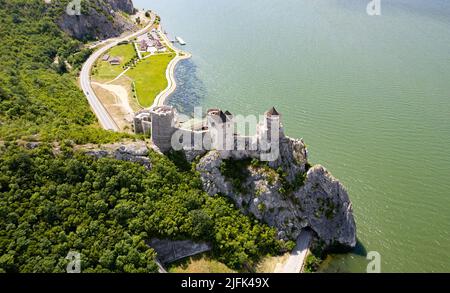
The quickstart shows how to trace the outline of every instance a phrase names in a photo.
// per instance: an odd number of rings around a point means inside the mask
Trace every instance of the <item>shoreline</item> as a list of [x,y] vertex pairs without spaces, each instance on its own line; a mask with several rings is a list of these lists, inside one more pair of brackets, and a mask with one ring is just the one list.
[[[177,86],[175,76],[175,70],[176,66],[180,61],[191,58],[192,54],[179,49],[174,46],[163,32],[161,25],[158,28],[161,36],[167,44],[167,46],[171,48],[176,53],[176,57],[170,61],[166,69],[166,78],[168,82],[168,86],[161,92],[156,96],[153,103],[149,108],[152,108],[165,105],[167,99],[175,90]],[[185,54],[182,56],[180,56],[180,53]]]
[[[146,33],[150,31],[154,24],[154,20],[157,14],[153,13],[148,23],[142,28],[136,31],[132,31],[122,34],[122,36],[108,39],[90,45],[89,47],[96,50],[83,65],[79,80],[80,86],[84,93],[88,101],[102,128],[112,130],[117,132],[121,130],[107,108],[99,99],[93,90],[91,83],[91,71],[92,67],[100,56],[105,52],[117,45],[120,41],[129,40],[133,38]],[[176,65],[181,61],[186,59],[191,58],[192,54],[177,48],[172,43],[164,33],[161,24],[156,27],[159,33],[161,41],[165,42],[170,49],[174,51],[175,57],[170,61],[165,70],[165,75],[167,82],[167,87],[155,96],[153,103],[149,106],[142,106],[138,99],[137,104],[143,109],[150,109],[159,106],[165,105],[168,97],[174,92],[177,86],[175,76]]]
[[92,68],[99,57],[122,41],[127,41],[147,31],[151,28],[153,21],[151,20],[144,28],[126,35],[125,37],[113,38],[102,41],[98,49],[94,51],[84,63],[80,71],[79,82],[81,88],[93,112],[96,116],[101,127],[107,130],[111,130],[118,133],[120,130],[117,124],[111,116],[111,115],[95,93],[91,84],[91,74]]

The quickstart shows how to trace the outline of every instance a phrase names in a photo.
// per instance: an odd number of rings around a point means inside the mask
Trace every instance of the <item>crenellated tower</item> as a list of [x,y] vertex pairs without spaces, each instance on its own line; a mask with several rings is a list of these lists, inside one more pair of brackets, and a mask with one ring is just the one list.
[[150,110],[151,120],[151,137],[153,142],[162,152],[166,152],[172,149],[171,142],[172,136],[176,130],[176,110],[171,106],[158,106]]
[[207,125],[209,130],[211,141],[211,148],[218,150],[224,150],[234,146],[234,124],[231,113],[228,112],[226,113],[219,109],[209,109],[207,112]]
[[264,113],[264,119],[258,126],[257,130],[257,134],[259,141],[264,142],[270,143],[273,139],[272,135],[276,134],[278,138],[281,138],[284,134],[283,128],[281,122],[281,116],[277,110],[273,107]]

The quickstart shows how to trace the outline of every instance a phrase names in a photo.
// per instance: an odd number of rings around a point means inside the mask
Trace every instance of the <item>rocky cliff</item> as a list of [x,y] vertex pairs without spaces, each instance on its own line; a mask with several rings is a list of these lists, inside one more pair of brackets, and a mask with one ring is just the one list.
[[80,15],[70,15],[64,11],[57,22],[61,29],[70,35],[78,39],[85,40],[104,39],[118,36],[125,31],[133,29],[135,25],[133,21],[126,16],[135,13],[135,9],[131,0],[91,0],[89,1],[81,1],[81,6]]
[[[204,189],[209,195],[221,194],[231,198],[243,213],[250,213],[260,220],[276,228],[280,239],[296,239],[303,228],[309,228],[314,231],[315,237],[325,243],[327,247],[334,246],[353,248],[356,244],[356,226],[353,216],[352,205],[345,187],[321,165],[310,166],[307,159],[307,150],[304,141],[287,137],[283,137],[280,141],[280,154],[277,160],[270,162],[262,162],[255,159],[257,153],[251,152],[221,152],[217,151],[186,153],[187,158],[198,156],[197,170],[200,174]],[[127,142],[100,146],[96,145],[84,145],[75,147],[87,154],[98,158],[107,157],[139,163],[150,169],[152,165],[148,156],[149,150],[145,142]]]
[[[310,167],[307,161],[307,152],[303,141],[284,137],[280,143],[280,155],[277,161],[268,164],[248,159],[241,154],[239,158],[233,158],[233,155],[212,151],[203,156],[197,165],[205,191],[211,195],[222,194],[231,198],[244,213],[251,213],[258,219],[276,228],[279,232],[279,238],[286,239],[296,239],[302,228],[308,227],[314,231],[317,238],[321,240],[328,246],[335,246],[354,247],[356,243],[356,228],[352,210],[352,205],[344,186],[323,167],[319,165]],[[242,170],[233,169],[227,177],[224,171],[229,164],[240,167]],[[235,177],[231,174],[240,172],[246,175]]]
[[98,159],[106,157],[124,161],[134,162],[142,165],[148,169],[151,169],[152,165],[150,160],[148,156],[149,154],[149,150],[144,142],[137,141],[139,142],[130,142],[110,144],[105,144],[100,146],[91,144],[85,145],[78,145],[74,148],[86,154],[94,157]]
[[128,14],[134,14],[136,10],[134,7],[132,0],[105,0],[105,2],[109,4],[113,10],[117,11],[120,10]]

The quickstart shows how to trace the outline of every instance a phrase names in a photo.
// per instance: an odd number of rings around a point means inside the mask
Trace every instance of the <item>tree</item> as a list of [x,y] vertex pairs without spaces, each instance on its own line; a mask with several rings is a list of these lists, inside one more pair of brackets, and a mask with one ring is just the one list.
[[193,227],[192,228],[192,235],[194,238],[198,238],[209,239],[213,237],[213,233],[212,233],[214,225],[214,223],[213,219],[209,216],[207,214],[204,210],[194,210],[190,212],[190,216],[192,223]]
[[[257,260],[259,256],[280,251],[280,244],[276,239],[275,230],[259,223],[248,216],[243,215],[230,201],[220,196],[210,197],[200,189],[198,175],[190,171],[179,171],[172,161],[151,151],[153,170],[149,171],[139,164],[106,158],[97,160],[72,150],[54,155],[51,145],[43,144],[32,150],[28,150],[14,144],[6,144],[0,151],[1,188],[0,215],[0,270],[7,272],[63,272],[67,263],[66,257],[69,251],[81,252],[83,272],[151,272],[157,270],[154,260],[155,252],[144,243],[154,236],[176,239],[195,239],[212,243],[215,257],[231,267],[240,268]],[[72,144],[65,144],[65,148],[70,148]]]

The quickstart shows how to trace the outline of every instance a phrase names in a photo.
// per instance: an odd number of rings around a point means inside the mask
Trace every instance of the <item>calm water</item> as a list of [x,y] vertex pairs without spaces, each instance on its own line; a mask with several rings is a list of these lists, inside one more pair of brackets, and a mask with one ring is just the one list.
[[287,135],[304,138],[309,147],[312,162],[324,165],[347,186],[353,203],[361,247],[354,253],[335,256],[323,267],[325,271],[356,272],[365,270],[367,263],[362,252],[376,250],[382,255],[382,272],[425,272],[450,271],[450,2],[441,0],[382,0],[382,16],[371,17],[366,14],[367,0],[214,0],[163,0],[143,1],[135,0],[135,6],[154,9],[162,16],[163,24],[171,37],[179,35],[189,44],[184,48],[193,53],[193,58],[177,67],[178,89],[170,101],[185,112],[197,105],[221,107],[237,113],[260,114],[274,104],[282,114]]

